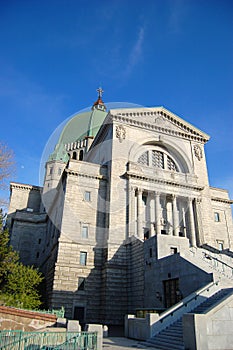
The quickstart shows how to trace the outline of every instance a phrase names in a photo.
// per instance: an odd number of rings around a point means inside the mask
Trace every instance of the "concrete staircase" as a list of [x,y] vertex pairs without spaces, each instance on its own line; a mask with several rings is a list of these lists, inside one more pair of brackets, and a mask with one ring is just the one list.
[[[184,350],[183,336],[182,317],[179,318],[179,319],[168,327],[145,342],[141,344],[158,349],[165,350]],[[225,298],[227,296],[233,293],[233,288],[226,288],[222,289],[207,299],[201,304],[188,313],[199,313],[197,314],[203,313]]]

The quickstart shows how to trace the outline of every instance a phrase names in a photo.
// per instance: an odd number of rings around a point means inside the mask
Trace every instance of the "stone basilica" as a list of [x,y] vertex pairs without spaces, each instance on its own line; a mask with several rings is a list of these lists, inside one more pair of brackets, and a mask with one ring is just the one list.
[[226,272],[227,267],[232,268],[233,231],[230,199],[226,190],[210,187],[204,148],[209,139],[208,135],[163,107],[138,107],[107,110],[102,99],[102,90],[98,89],[99,96],[90,111],[74,115],[65,125],[54,150],[47,159],[43,187],[12,182],[8,221],[12,246],[19,252],[22,262],[39,267],[45,276],[48,307],[57,309],[64,305],[67,318],[77,319],[82,323],[101,323],[113,327],[123,325],[125,314],[134,314],[137,309],[168,308],[210,282],[217,280],[223,284],[233,285],[232,280]]

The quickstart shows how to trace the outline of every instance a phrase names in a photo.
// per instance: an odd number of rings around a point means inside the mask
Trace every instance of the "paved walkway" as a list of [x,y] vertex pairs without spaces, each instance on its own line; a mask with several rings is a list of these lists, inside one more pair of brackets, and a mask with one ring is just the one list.
[[150,347],[148,347],[141,345],[139,341],[126,338],[122,337],[110,337],[108,338],[104,338],[103,341],[103,350],[130,350],[134,349],[143,350],[148,349],[152,350],[156,350],[156,348]]

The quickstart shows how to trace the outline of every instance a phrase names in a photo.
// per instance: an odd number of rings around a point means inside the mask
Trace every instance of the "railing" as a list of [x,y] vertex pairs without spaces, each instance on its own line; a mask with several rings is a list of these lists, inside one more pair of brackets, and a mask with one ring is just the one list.
[[197,177],[198,176],[187,173],[176,172],[148,166],[144,167],[140,166],[140,164],[138,163],[133,162],[129,162],[128,167],[129,173],[131,173],[140,176],[148,176],[148,177],[171,182],[175,182],[180,184],[197,186]]
[[31,332],[15,331],[9,330],[5,330],[0,332],[0,350],[54,350],[63,350],[67,349],[72,350],[97,350],[97,332]]
[[230,279],[233,279],[233,266],[229,265],[229,263],[224,261],[219,254],[212,253],[204,249],[200,248],[191,248],[190,251],[194,257],[196,256],[201,258],[202,262],[203,261],[210,266],[216,271],[222,274],[226,277]]
[[212,295],[219,290],[218,286],[219,282],[212,282],[204,287],[199,289],[185,298],[181,301],[170,308],[164,312],[160,314],[159,318],[153,326],[152,334],[154,335],[158,333],[173,323],[180,318],[183,314],[188,312],[192,310],[199,305],[206,299]]
[[56,309],[48,310],[25,310],[28,311],[40,313],[47,314],[52,314],[59,318],[64,318],[65,312],[65,308],[62,306],[60,310],[54,310]]

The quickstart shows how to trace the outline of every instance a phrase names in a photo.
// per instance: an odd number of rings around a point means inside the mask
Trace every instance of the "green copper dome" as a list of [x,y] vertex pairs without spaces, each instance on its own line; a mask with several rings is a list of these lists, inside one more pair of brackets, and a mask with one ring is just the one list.
[[60,160],[65,162],[68,161],[68,155],[66,150],[65,145],[85,139],[85,137],[95,137],[101,126],[102,125],[107,114],[106,109],[104,105],[94,105],[91,111],[86,112],[74,115],[66,124],[63,129],[61,133],[58,141],[53,153],[49,156],[49,161],[54,160]]

